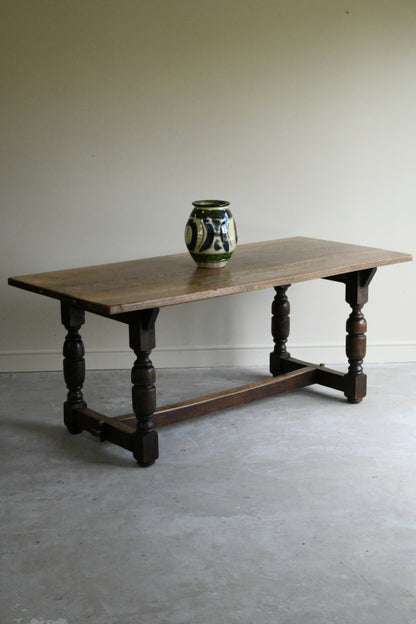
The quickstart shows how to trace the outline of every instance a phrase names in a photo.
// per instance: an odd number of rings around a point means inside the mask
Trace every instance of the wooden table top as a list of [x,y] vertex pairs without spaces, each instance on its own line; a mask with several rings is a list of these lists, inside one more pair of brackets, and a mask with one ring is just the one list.
[[107,316],[138,310],[171,305],[310,280],[412,260],[411,254],[303,237],[294,237],[279,240],[239,245],[227,265],[218,269],[198,268],[188,253],[99,265],[9,278],[9,284],[24,289],[80,306],[86,310]]

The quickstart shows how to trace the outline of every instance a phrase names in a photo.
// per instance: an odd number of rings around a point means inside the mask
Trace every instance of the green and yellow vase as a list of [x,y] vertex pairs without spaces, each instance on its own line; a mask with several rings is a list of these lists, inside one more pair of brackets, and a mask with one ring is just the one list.
[[219,268],[225,266],[232,254],[237,244],[237,234],[236,225],[229,207],[230,202],[219,200],[201,200],[193,202],[193,209],[186,224],[185,233],[185,242],[192,257],[198,266],[202,268]]

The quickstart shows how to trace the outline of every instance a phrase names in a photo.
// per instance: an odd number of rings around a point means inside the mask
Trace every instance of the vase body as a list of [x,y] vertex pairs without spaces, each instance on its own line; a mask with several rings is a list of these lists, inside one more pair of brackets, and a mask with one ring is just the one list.
[[193,209],[186,224],[185,233],[185,241],[189,252],[198,266],[202,268],[219,268],[225,266],[232,254],[237,244],[237,234],[236,225],[227,201],[217,200],[203,200],[193,202]]

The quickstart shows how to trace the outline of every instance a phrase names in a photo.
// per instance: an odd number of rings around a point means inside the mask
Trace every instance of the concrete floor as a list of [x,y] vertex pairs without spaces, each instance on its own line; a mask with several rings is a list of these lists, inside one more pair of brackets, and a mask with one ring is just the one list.
[[[2,590],[0,616],[1,624],[388,624],[416,624],[416,364],[368,366],[369,395],[361,405],[348,405],[338,393],[325,389],[307,389],[160,430],[160,459],[152,468],[139,469],[129,453],[84,433],[76,437],[68,434],[61,423],[61,404],[64,392],[61,373],[0,374],[2,429]],[[254,381],[263,370],[231,369],[158,370],[159,404]],[[91,408],[114,414],[130,411],[129,371],[89,372],[84,393]],[[124,399],[111,399],[105,408],[112,391]]]

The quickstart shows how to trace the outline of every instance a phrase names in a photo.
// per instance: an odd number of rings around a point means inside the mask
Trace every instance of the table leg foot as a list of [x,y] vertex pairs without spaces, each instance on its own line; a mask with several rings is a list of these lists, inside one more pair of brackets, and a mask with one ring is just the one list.
[[158,450],[158,436],[157,431],[153,430],[148,432],[137,432],[137,438],[135,442],[135,446],[133,451],[133,455],[137,462],[142,467],[147,467],[153,464],[157,460],[159,455]]
[[354,377],[347,375],[345,379],[345,384],[344,393],[349,403],[356,404],[360,403],[366,395],[367,387],[367,378],[365,374],[361,374],[358,376]]
[[[78,425],[77,427],[76,421],[73,414],[73,405],[65,401],[64,406],[64,423],[69,433],[75,435],[81,433],[82,429]],[[77,406],[82,407],[86,406],[85,402],[84,404],[80,404]]]

